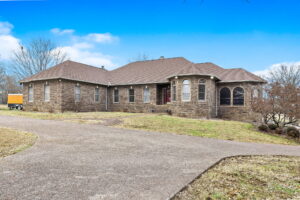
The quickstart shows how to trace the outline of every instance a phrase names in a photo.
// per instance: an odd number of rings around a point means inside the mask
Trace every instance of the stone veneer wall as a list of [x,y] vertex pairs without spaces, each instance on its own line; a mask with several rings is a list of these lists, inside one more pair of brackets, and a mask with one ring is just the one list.
[[[262,91],[262,88],[263,84],[261,83],[255,83],[246,82],[242,83],[219,83],[217,87],[218,89],[218,117],[224,119],[234,120],[241,121],[258,121],[260,116],[252,111],[251,106],[252,93],[255,88],[260,90],[258,91]],[[233,91],[235,87],[240,87],[244,89],[244,105],[233,105]],[[220,91],[223,87],[227,87],[230,89],[231,93],[231,105],[220,105]]]
[[[131,112],[139,113],[156,112],[165,112],[169,109],[169,105],[156,105],[157,95],[157,88],[156,84],[149,84],[147,85],[141,85],[117,86],[109,87],[108,98],[108,103],[109,111]],[[148,103],[144,103],[144,87],[148,87],[150,92],[150,102]],[[134,89],[135,93],[135,102],[130,104],[129,99],[129,91],[128,91],[131,87]],[[113,95],[113,93],[115,89],[119,89],[119,102],[113,102],[114,93]]]
[[[88,111],[106,111],[106,86],[103,86],[95,84],[86,83],[74,81],[62,80],[62,100],[61,102],[62,112],[67,111],[87,112]],[[80,87],[80,100],[79,102],[75,102],[75,86],[78,84]],[[100,96],[100,101],[98,102],[95,101],[95,88],[97,87],[99,88]]]
[[[212,118],[217,117],[225,119],[244,121],[252,121],[257,120],[259,116],[251,111],[251,95],[254,88],[261,89],[263,84],[253,83],[219,83],[215,84],[215,81],[206,76],[188,76],[170,79],[170,83],[176,82],[176,101],[172,101],[164,105],[157,105],[157,100],[158,96],[156,84],[108,87],[100,85],[66,80],[57,80],[37,81],[29,83],[25,83],[23,86],[24,111],[30,111],[53,112],[76,111],[110,111],[133,112],[139,113],[146,112],[164,112],[169,111],[172,115],[185,117],[198,118]],[[221,106],[219,96],[220,89],[227,86],[231,91],[231,96],[235,87],[242,87],[245,92],[245,104],[242,106]],[[184,80],[190,80],[191,86],[191,100],[187,102],[182,101],[182,84]],[[200,79],[206,79],[206,101],[198,101],[198,84]],[[148,87],[150,91],[150,103],[143,103],[143,88]],[[50,87],[50,102],[44,102],[44,85],[47,83]],[[129,103],[128,96],[128,89],[131,87],[135,89],[135,103]],[[34,102],[28,102],[28,90],[29,84],[32,84],[34,91]],[[75,86],[79,84],[81,91],[81,98],[80,102],[75,102]],[[119,103],[113,103],[113,89],[119,88]],[[96,86],[100,91],[100,102],[95,102],[94,97]],[[218,111],[216,113],[216,101],[217,99]],[[171,101],[172,99],[172,84],[171,87]],[[108,101],[107,108],[105,102]],[[106,91],[108,95],[106,100]]]
[[[25,83],[23,86],[23,109],[26,111],[32,111],[51,112],[60,112],[61,110],[61,104],[62,100],[61,95],[61,88],[62,86],[60,81],[58,80],[49,80],[45,81],[37,81],[29,83]],[[50,101],[45,103],[44,98],[44,85],[47,83],[50,87]],[[29,87],[30,83],[32,85],[34,93],[33,97],[34,95],[33,102],[29,102],[28,99]]]
[[[173,114],[177,116],[196,118],[211,118],[216,117],[215,106],[215,100],[216,102],[215,93],[216,88],[215,85],[215,80],[210,79],[210,77],[204,76],[189,76],[185,77],[179,77],[176,79],[174,78],[170,80],[172,84],[174,80],[176,84],[176,101],[172,101],[171,108]],[[184,80],[189,80],[191,85],[191,101],[182,101],[182,85]],[[205,101],[198,100],[198,87],[200,79],[204,79],[206,81],[205,86],[206,84],[206,96]]]

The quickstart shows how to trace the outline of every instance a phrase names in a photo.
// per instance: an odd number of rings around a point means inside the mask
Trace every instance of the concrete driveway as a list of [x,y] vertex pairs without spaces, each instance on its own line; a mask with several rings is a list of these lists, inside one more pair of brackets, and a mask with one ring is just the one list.
[[39,136],[37,143],[32,147],[24,151],[0,160],[0,199],[26,199],[30,200],[39,199],[88,199],[92,200],[105,199],[149,199],[154,200],[158,199],[165,200],[172,196],[207,168],[222,158],[227,156],[251,154],[263,154],[300,155],[300,147],[279,145],[244,143],[219,140],[188,136],[119,129],[96,125],[86,125],[64,122],[33,119],[18,117],[0,116],[0,126],[10,127],[35,133]]

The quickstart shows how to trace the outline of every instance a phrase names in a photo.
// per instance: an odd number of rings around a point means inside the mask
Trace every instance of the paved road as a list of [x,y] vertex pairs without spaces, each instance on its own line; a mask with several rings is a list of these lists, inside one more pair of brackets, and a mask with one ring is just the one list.
[[18,199],[27,200],[41,199],[45,200],[52,199],[87,199],[91,200],[106,199],[139,199],[164,200],[169,198],[203,171],[220,159],[226,156],[252,154],[269,154],[300,155],[300,147],[292,146],[243,143],[188,136],[119,129],[97,125],[84,125],[66,122],[32,119],[17,117],[0,116],[0,126],[11,127],[35,133],[39,136],[37,143],[32,147],[24,151],[0,160],[0,199]]

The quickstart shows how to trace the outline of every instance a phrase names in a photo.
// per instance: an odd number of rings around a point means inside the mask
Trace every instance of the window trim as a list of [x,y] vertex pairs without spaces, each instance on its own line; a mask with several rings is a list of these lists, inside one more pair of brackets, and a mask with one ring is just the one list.
[[[197,100],[200,102],[206,102],[207,98],[206,85],[206,79],[199,79],[198,84],[198,91]],[[199,91],[200,88],[199,87],[200,85],[204,85],[204,99],[199,99],[200,89]],[[201,82],[202,81],[204,82]]]
[[[74,99],[75,103],[77,103],[81,101],[81,86],[79,85],[75,85],[74,90]],[[76,94],[76,88],[79,88],[79,101],[77,101]]]
[[[120,102],[119,95],[119,89],[115,88],[113,91],[113,103],[119,103]],[[115,91],[118,91],[118,101],[115,101]]]
[[[95,87],[94,90],[94,102],[99,103],[100,101],[100,88],[99,87]],[[96,101],[96,90],[98,90],[98,96],[97,94],[98,98],[98,101]]]
[[[239,106],[237,107],[245,106],[245,89],[241,86],[237,86],[233,88],[232,93],[232,106]],[[243,104],[234,104],[234,90],[237,88],[241,88],[243,91]]]
[[[34,102],[34,84],[29,84],[28,89],[28,102],[30,102],[30,103]],[[30,89],[32,89],[32,100],[30,100]]]
[[[225,86],[221,88],[220,87],[219,94],[219,105],[222,106],[232,106],[232,91],[230,87]],[[229,95],[230,93],[229,97],[230,103],[228,104],[221,104],[221,91],[225,88],[227,88],[229,91]]]
[[[151,97],[150,88],[148,87],[144,87],[143,90],[143,103],[150,103],[151,101]],[[148,90],[149,94],[148,97],[149,95],[149,100],[147,101],[145,101],[145,90]]]
[[[182,102],[190,102],[191,100],[191,81],[188,79],[186,79],[182,81],[182,88],[181,86],[182,89],[181,94],[181,98]],[[184,94],[183,96],[184,90],[183,91],[184,86],[184,81],[189,81],[189,99],[188,100],[184,100],[183,98]]]
[[[129,88],[128,91],[128,101],[129,103],[135,103],[135,92],[134,88]],[[133,90],[133,96],[132,94],[133,98],[133,101],[131,102],[130,99],[130,90]]]
[[[171,100],[172,102],[176,102],[177,100],[177,88],[176,81],[172,81],[171,84],[171,97],[172,95]],[[175,91],[174,93],[174,89],[175,87]]]
[[[46,83],[45,85],[44,83],[44,102],[50,102],[51,98],[51,90],[50,85]],[[49,87],[49,98],[47,101],[46,98],[46,87]]]

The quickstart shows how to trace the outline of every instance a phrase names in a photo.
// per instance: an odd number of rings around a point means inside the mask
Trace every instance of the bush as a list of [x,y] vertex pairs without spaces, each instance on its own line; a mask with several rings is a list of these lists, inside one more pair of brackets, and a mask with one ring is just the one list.
[[277,125],[273,124],[268,124],[269,129],[272,130],[276,130],[278,128]]
[[283,134],[283,128],[281,128],[279,127],[275,129],[275,133],[278,134]]
[[296,138],[300,137],[300,133],[298,129],[294,127],[288,127],[287,130],[287,135],[292,137]]
[[269,127],[265,124],[262,124],[258,126],[258,129],[261,131],[268,132],[269,131]]

